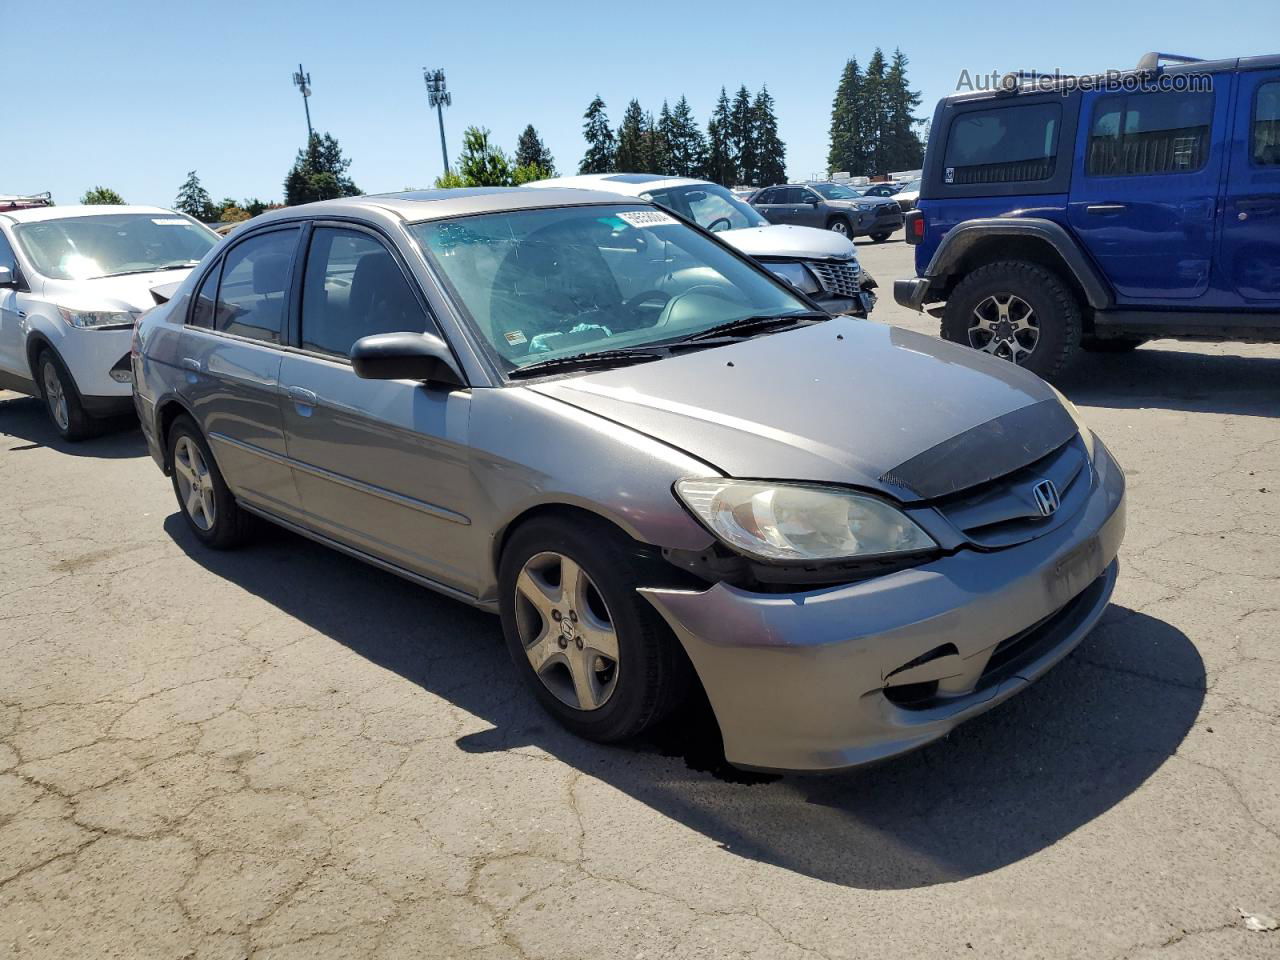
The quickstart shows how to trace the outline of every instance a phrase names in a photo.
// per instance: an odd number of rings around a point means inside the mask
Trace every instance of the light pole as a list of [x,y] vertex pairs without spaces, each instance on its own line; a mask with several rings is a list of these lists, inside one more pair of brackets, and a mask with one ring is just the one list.
[[313,136],[313,132],[309,112],[309,98],[311,94],[310,79],[309,73],[304,72],[302,64],[299,64],[298,70],[293,76],[293,82],[303,96],[308,132],[308,149]]
[[443,162],[446,175],[450,170],[443,122],[442,107],[451,105],[451,94],[447,91],[445,75],[443,69],[431,69],[423,67],[424,80],[428,93],[429,105],[436,108],[438,118]]

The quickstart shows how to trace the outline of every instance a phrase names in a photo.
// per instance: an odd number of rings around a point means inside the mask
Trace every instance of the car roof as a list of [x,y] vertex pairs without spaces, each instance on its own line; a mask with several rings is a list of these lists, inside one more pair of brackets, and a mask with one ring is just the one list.
[[122,214],[174,215],[174,211],[159,207],[139,205],[71,205],[67,206],[47,206],[16,209],[0,213],[0,217],[7,218],[10,222],[21,223],[100,215]]
[[550,207],[617,203],[620,199],[616,194],[580,189],[530,190],[523,187],[483,187],[434,189],[338,198],[267,211],[253,219],[255,225],[276,220],[285,220],[298,217],[359,216],[377,212],[391,214],[409,222],[417,222],[477,214],[494,213]]
[[599,173],[550,178],[525,184],[525,186],[541,189],[560,188],[589,189],[636,197],[651,190],[686,185],[711,185],[709,181],[693,178],[644,173]]

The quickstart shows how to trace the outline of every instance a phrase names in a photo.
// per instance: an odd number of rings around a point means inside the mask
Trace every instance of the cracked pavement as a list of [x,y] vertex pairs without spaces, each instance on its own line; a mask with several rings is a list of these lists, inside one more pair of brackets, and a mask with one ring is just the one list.
[[[909,757],[832,778],[726,778],[696,718],[634,748],[603,748],[575,740],[546,719],[515,681],[494,619],[280,531],[237,553],[208,553],[186,533],[170,488],[132,430],[69,446],[58,442],[36,401],[0,396],[0,958],[596,958],[917,958],[921,956],[1266,957],[1280,952],[1280,933],[1246,932],[1239,912],[1280,913],[1280,346],[1161,342],[1127,356],[1088,356],[1062,385],[1128,470],[1131,519],[1114,606],[1080,649],[1020,697]],[[910,273],[910,250],[899,242],[859,248],[885,293],[876,317],[935,333],[935,322],[897,309],[889,294],[892,278]]]

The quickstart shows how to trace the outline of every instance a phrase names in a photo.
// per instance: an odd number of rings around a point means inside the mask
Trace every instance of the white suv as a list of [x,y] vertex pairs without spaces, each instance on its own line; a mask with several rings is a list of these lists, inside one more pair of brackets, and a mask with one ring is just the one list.
[[134,321],[144,311],[156,305],[151,288],[181,280],[220,238],[211,230],[189,217],[162,208],[113,205],[60,207],[0,202],[0,387],[43,398],[55,426],[65,439],[74,440],[93,434],[97,420],[128,412],[132,407],[129,354]]

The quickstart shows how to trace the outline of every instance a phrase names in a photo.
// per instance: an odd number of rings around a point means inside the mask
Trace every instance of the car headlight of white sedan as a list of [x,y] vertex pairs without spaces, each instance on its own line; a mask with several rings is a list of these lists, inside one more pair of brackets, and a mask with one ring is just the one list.
[[891,504],[867,494],[813,485],[724,479],[683,479],[674,485],[679,498],[720,540],[745,555],[768,562],[848,560],[936,550],[935,541],[911,519]]

